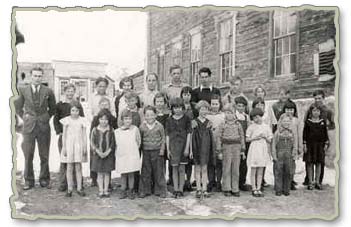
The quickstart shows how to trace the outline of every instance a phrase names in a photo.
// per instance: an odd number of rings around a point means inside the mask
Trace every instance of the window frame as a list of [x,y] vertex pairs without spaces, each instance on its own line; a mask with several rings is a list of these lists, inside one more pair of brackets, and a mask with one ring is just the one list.
[[[270,49],[271,49],[270,53],[271,57],[270,56],[271,61],[270,74],[272,78],[289,77],[294,77],[298,78],[299,44],[299,31],[298,27],[299,21],[299,15],[298,11],[291,11],[275,10],[271,11],[270,20],[271,29],[270,30]],[[290,21],[286,20],[286,34],[281,34],[275,35],[276,31],[275,28],[276,22],[276,18],[280,18],[279,22],[280,24],[280,30],[283,23],[282,16],[286,16],[281,14],[279,16],[275,16],[276,12],[284,13],[288,13],[295,16],[295,28],[293,32],[289,32],[289,22]],[[276,62],[278,58],[276,54],[277,50],[276,47],[278,44],[278,40],[282,40],[282,48],[280,57],[281,61],[281,74],[277,74],[277,66]],[[285,57],[288,56],[289,60],[288,59],[289,65],[288,63],[289,73],[283,73],[283,57]],[[289,36],[288,47],[289,45],[289,50],[287,54],[284,54],[283,45],[284,47],[284,40]],[[295,63],[294,67],[296,72],[291,72],[292,65],[291,64],[291,57],[293,54],[295,57]],[[295,35],[295,39],[294,43],[295,47],[295,51],[291,53],[292,39]]]
[[[235,74],[235,59],[234,55],[235,49],[235,43],[236,23],[236,14],[232,15],[232,16],[225,18],[222,20],[218,22],[218,43],[219,63],[219,74],[220,84],[224,85],[229,83],[230,78],[234,76]],[[222,29],[221,25],[224,23],[228,23],[229,22],[230,24],[230,34],[228,38],[230,38],[227,40],[231,40],[231,46],[226,50],[222,51],[221,48],[221,41],[223,40],[221,36],[222,30],[220,29]],[[230,61],[229,65],[226,67],[222,68],[223,62],[223,60],[226,55],[229,55]],[[223,75],[223,70],[227,70],[225,69],[229,69],[229,74],[227,78],[224,78],[225,75]]]
[[[196,27],[189,31],[190,49],[190,82],[191,86],[196,87],[200,85],[200,80],[198,72],[200,67],[200,63],[202,58],[202,38],[201,27]],[[193,39],[195,36],[199,36],[199,44],[198,55],[196,59],[193,59]]]

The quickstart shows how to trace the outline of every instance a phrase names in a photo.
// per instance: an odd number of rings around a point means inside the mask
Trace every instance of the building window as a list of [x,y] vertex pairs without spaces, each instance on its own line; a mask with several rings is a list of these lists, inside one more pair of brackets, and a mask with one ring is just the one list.
[[165,79],[165,75],[167,75],[167,72],[165,68],[165,48],[163,44],[158,52],[157,59],[157,73],[159,77],[159,80],[164,81]]
[[21,75],[21,79],[22,81],[25,80],[26,76],[24,72],[22,72]]
[[190,68],[191,76],[190,81],[191,79],[191,85],[195,87],[195,86],[199,86],[199,76],[198,74],[200,61],[201,49],[201,33],[197,33],[192,35],[191,36],[191,40],[190,47],[191,45],[190,62]]
[[219,42],[219,46],[220,68],[220,73],[221,83],[223,83],[228,82],[230,77],[232,76],[233,70],[233,22],[232,18],[231,18],[220,23]]
[[177,65],[181,65],[181,59],[182,55],[181,57],[182,45],[182,40],[180,39],[178,40],[174,42],[173,41],[172,48],[172,64],[175,65],[175,64]]
[[296,70],[296,23],[297,19],[296,12],[274,11],[274,25],[273,32],[274,54],[274,76],[288,75],[295,74]]

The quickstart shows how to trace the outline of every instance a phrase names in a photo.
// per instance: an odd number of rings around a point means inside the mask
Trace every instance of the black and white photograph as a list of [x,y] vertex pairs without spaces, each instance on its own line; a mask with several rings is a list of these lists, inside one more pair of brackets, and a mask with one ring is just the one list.
[[34,8],[16,7],[12,8],[13,96],[11,100],[13,157],[11,209],[15,219],[162,219],[304,219],[335,220],[339,214],[339,120],[338,111],[339,65],[339,8],[334,6],[305,6],[294,7],[219,7],[215,6],[126,8],[109,6],[98,8]]

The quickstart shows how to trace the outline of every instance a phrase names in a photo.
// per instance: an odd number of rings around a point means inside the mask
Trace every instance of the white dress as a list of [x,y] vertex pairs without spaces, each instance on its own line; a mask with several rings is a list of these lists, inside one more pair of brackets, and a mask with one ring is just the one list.
[[83,156],[83,149],[87,150],[87,144],[85,143],[87,139],[83,140],[84,135],[86,137],[87,135],[83,133],[83,128],[87,129],[86,128],[87,122],[84,118],[79,116],[77,119],[73,119],[70,115],[66,117],[61,119],[60,122],[63,125],[64,131],[66,127],[66,141],[65,146],[67,153],[66,157],[63,154],[63,152],[61,152],[61,162],[64,163],[76,163],[87,162],[87,155]]
[[[265,139],[262,139],[258,140],[252,141],[249,147],[248,155],[247,160],[247,165],[250,167],[265,167],[270,164],[271,164],[271,159],[269,151],[269,145],[266,141]],[[252,138],[256,137],[261,134],[265,135],[267,138],[272,139],[273,136],[270,127],[264,123],[260,124],[252,123],[248,128],[246,132],[246,137],[248,138]]]
[[141,170],[141,160],[139,150],[140,138],[140,134],[139,130],[136,126],[132,125],[129,129],[125,129],[124,127],[118,128],[115,132],[116,146],[117,144],[116,155],[116,167],[117,177],[124,173],[129,173]]

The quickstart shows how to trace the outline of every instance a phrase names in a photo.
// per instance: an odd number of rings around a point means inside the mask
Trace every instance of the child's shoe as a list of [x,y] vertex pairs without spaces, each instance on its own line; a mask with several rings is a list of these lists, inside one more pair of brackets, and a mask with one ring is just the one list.
[[317,190],[322,190],[322,188],[321,184],[317,183],[316,182],[315,187]]
[[104,195],[104,197],[109,198],[110,197],[110,193],[109,192],[105,192]]
[[204,198],[209,198],[210,196],[210,194],[206,191],[204,191],[203,194]]
[[197,190],[196,193],[196,198],[201,198],[202,192],[201,190]]
[[184,197],[184,193],[181,191],[178,192],[178,197]]
[[231,194],[235,197],[240,197],[240,192],[239,191],[237,192],[231,192]]
[[160,198],[166,198],[167,196],[166,192],[160,194]]
[[227,197],[231,196],[231,193],[228,191],[224,191],[224,196]]
[[67,191],[65,196],[68,197],[72,197],[72,191]]
[[313,185],[311,184],[309,184],[307,188],[309,190],[313,190]]
[[258,193],[258,197],[264,197],[264,195],[261,190],[258,190],[257,193]]
[[173,194],[173,198],[178,198],[179,196],[178,191],[174,191]]
[[125,190],[123,190],[120,195],[119,198],[119,199],[123,199],[127,198],[127,191]]
[[281,196],[282,194],[282,192],[275,192],[276,197],[277,196]]
[[285,196],[289,196],[291,194],[289,192],[285,192],[283,193]]
[[84,191],[80,190],[81,191],[77,191],[77,194],[82,197],[86,196],[86,193]]
[[135,198],[135,194],[133,190],[130,190],[128,194],[128,198],[131,200],[134,200]]

